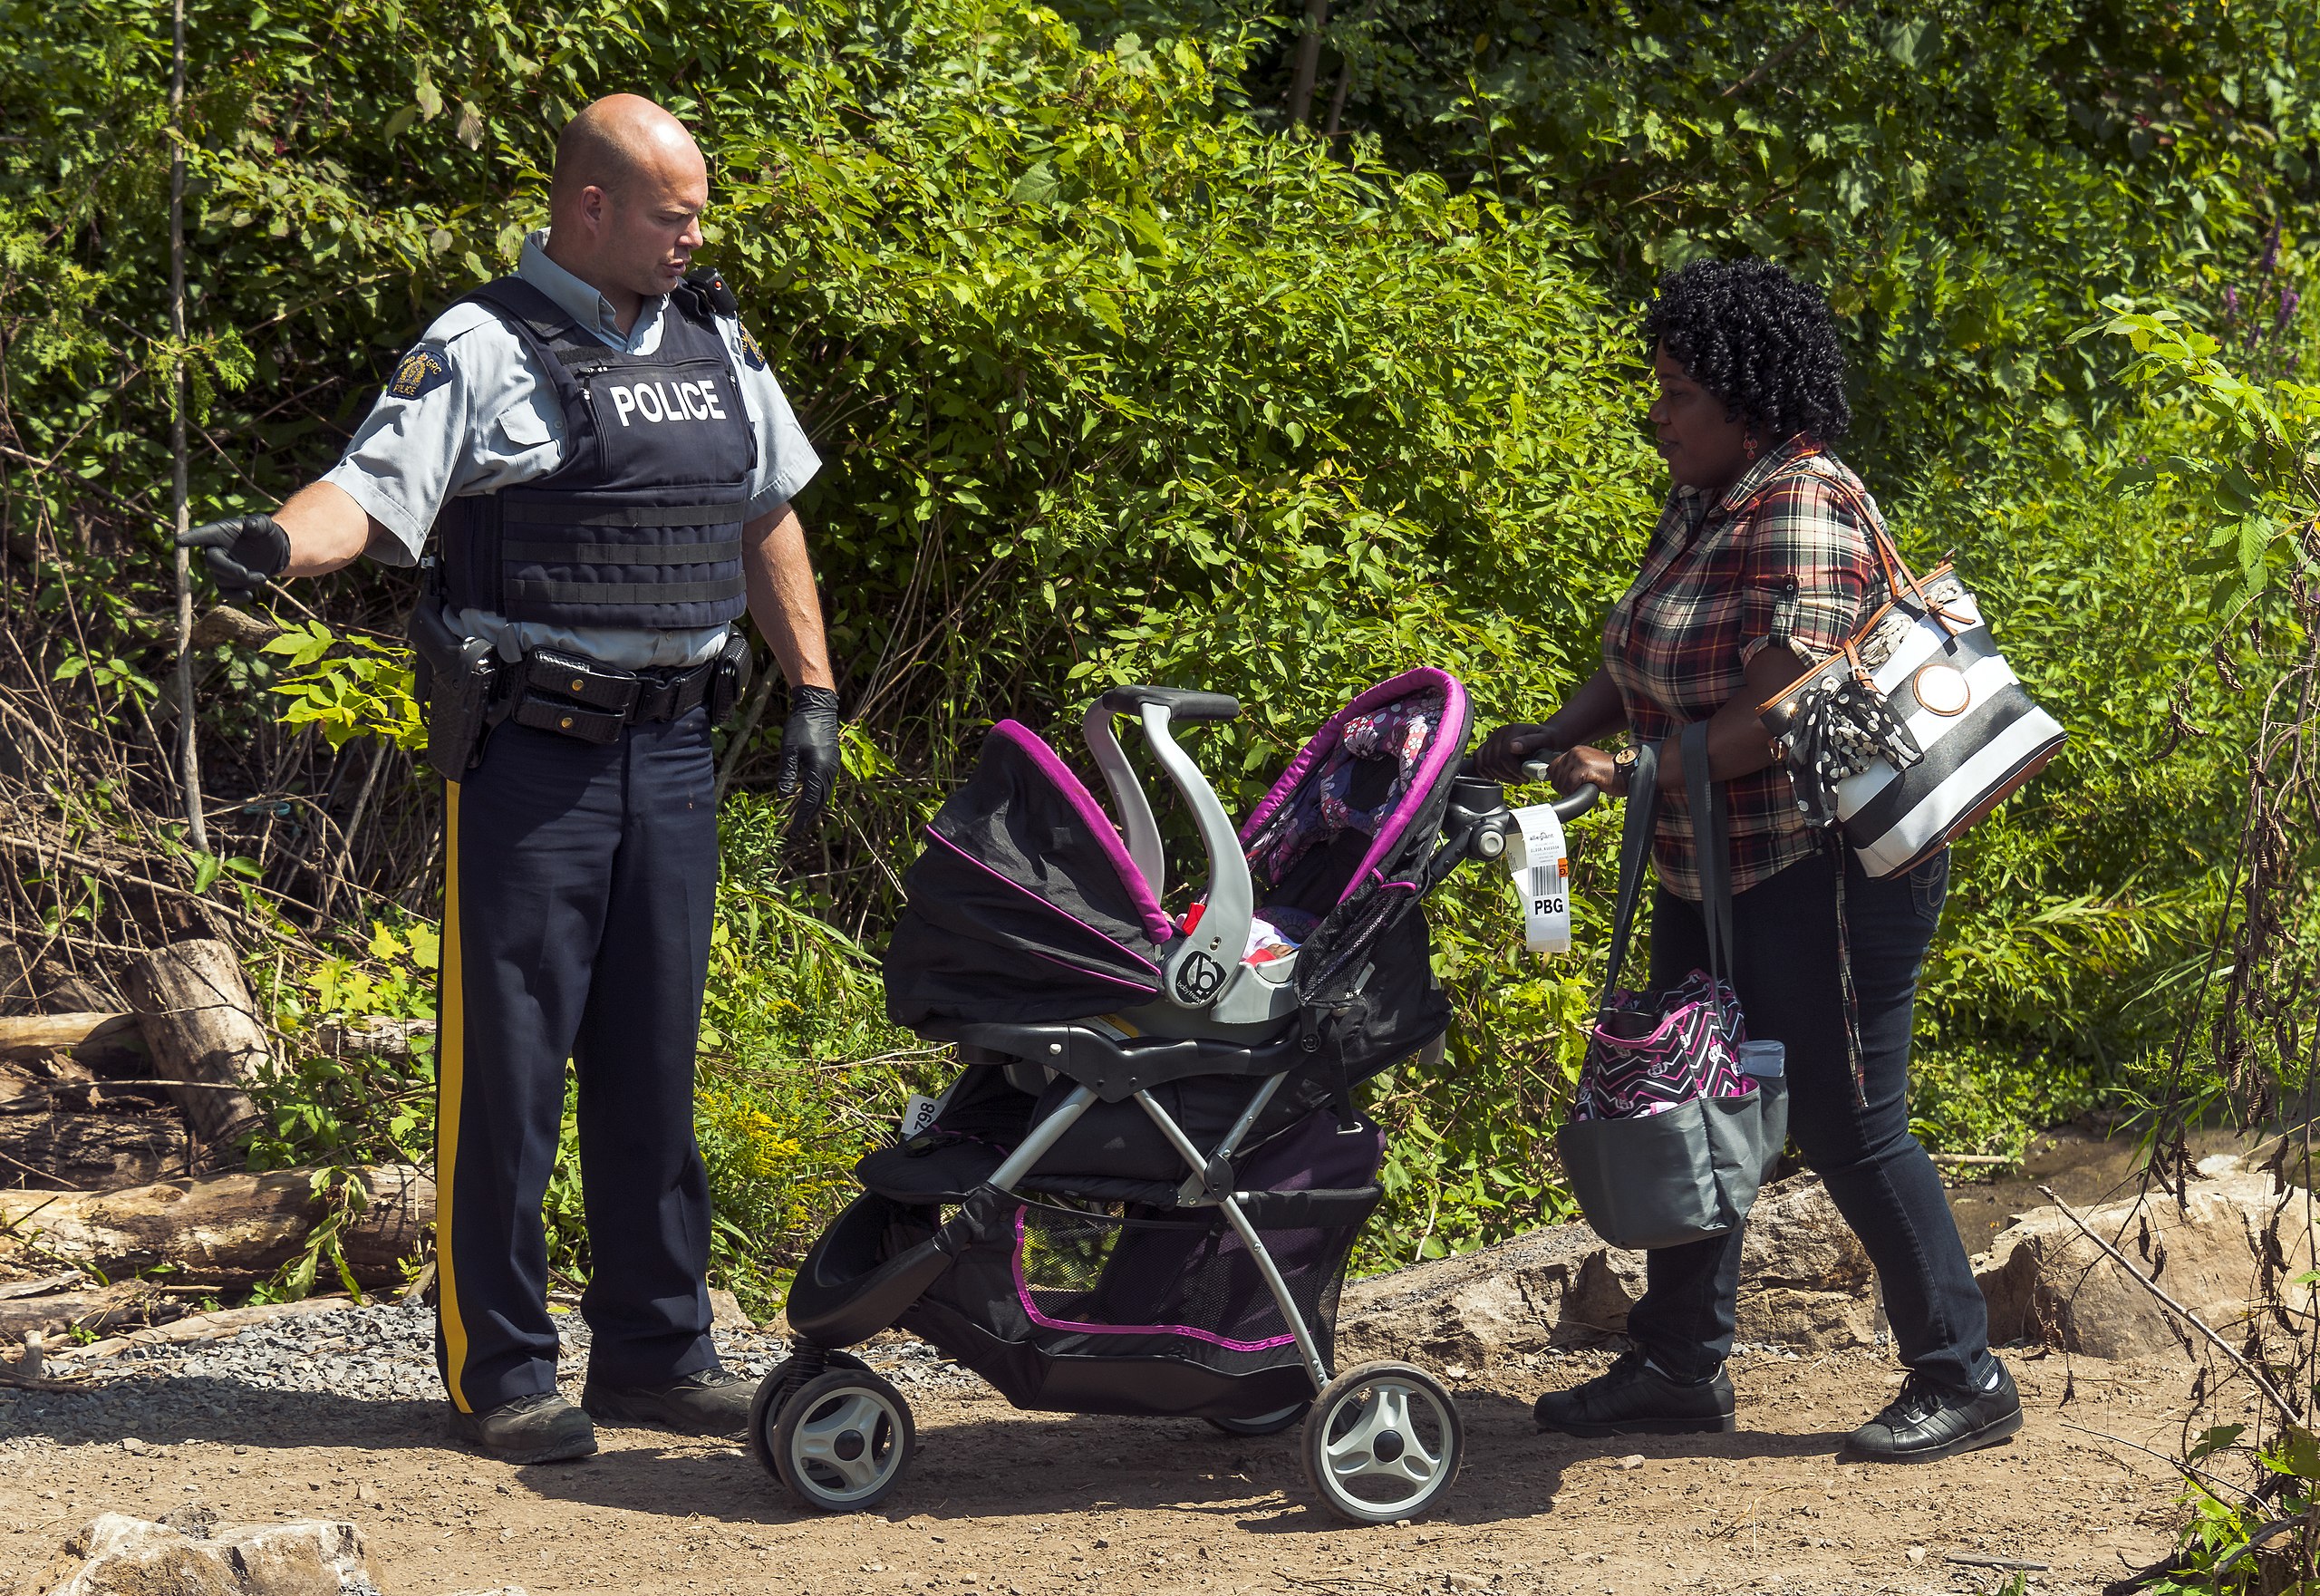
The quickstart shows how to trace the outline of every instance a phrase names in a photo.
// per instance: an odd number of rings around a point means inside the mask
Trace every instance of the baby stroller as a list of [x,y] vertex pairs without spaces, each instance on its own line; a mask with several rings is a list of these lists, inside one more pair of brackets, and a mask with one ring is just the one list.
[[[1453,1397],[1430,1373],[1401,1362],[1333,1368],[1337,1291],[1359,1228],[1379,1202],[1383,1133],[1354,1113],[1351,1089],[1368,1076],[1441,1042],[1451,1011],[1433,976],[1421,899],[1465,857],[1499,857],[1512,823],[1500,787],[1461,772],[1471,713],[1462,684],[1440,670],[1416,669],[1368,689],[1320,728],[1236,834],[1213,788],[1171,736],[1171,725],[1233,719],[1240,706],[1226,695],[1147,687],[1113,688],[1088,710],[1082,730],[1126,834],[1045,741],[1012,721],[991,729],[972,775],[932,821],[884,967],[890,1016],[925,1037],[955,1043],[962,1069],[921,1127],[856,1166],[863,1191],[822,1235],[798,1271],[787,1302],[794,1349],[758,1390],[749,1431],[756,1456],[805,1504],[833,1511],[868,1507],[894,1488],[915,1446],[911,1411],[894,1387],[840,1349],[899,1325],[966,1365],[1026,1410],[1199,1417],[1232,1435],[1275,1434],[1300,1422],[1307,1477],[1330,1511],[1353,1522],[1393,1522],[1430,1509],[1457,1475],[1463,1436]],[[1208,858],[1207,890],[1181,924],[1161,909],[1165,865],[1155,816],[1113,729],[1131,714],[1190,811]],[[1594,797],[1587,788],[1557,807],[1574,815]]]

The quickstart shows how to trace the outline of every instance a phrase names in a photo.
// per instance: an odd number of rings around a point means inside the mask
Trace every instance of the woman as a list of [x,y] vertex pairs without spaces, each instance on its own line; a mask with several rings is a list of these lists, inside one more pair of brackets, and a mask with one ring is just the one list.
[[[1635,583],[1610,613],[1601,666],[1545,724],[1501,727],[1483,746],[1484,771],[1512,781],[1524,759],[1551,752],[1554,784],[1624,793],[1628,768],[1598,745],[1621,730],[1660,749],[1651,981],[1665,989],[1707,962],[1678,730],[1706,719],[1713,778],[1726,784],[1737,962],[1733,977],[1751,1036],[1785,1043],[1792,1136],[1874,1261],[1908,1378],[1897,1399],[1850,1436],[1847,1449],[1865,1459],[1925,1462],[1999,1441],[2022,1423],[2015,1384],[1986,1346],[1986,1311],[1931,1160],[1909,1133],[1906,1093],[1915,983],[1947,891],[1948,852],[1903,876],[1872,881],[1836,838],[1806,824],[1756,709],[1845,638],[1885,594],[1859,507],[1868,503],[1856,477],[1827,450],[1850,421],[1841,353],[1823,298],[1774,265],[1754,260],[1696,263],[1669,278],[1648,318],[1660,392],[1648,413],[1673,485]],[[1636,1346],[1602,1376],[1537,1401],[1541,1427],[1580,1436],[1731,1430],[1735,1401],[1724,1365],[1733,1342],[1741,1233],[1649,1253],[1647,1291],[1627,1324]]]

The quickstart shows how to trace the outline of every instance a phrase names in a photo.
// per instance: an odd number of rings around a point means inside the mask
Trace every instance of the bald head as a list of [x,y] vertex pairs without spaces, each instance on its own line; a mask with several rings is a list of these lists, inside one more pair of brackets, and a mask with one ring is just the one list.
[[649,100],[632,94],[614,94],[593,102],[572,119],[560,135],[551,188],[551,212],[560,211],[593,185],[619,199],[643,180],[697,175],[705,186],[706,165],[691,133],[676,117]]
[[705,160],[691,135],[678,119],[649,100],[627,93],[597,99],[571,120],[559,138],[551,189],[549,256],[611,299],[624,328],[633,322],[644,298],[666,294],[681,280],[701,240],[697,221],[709,196]]

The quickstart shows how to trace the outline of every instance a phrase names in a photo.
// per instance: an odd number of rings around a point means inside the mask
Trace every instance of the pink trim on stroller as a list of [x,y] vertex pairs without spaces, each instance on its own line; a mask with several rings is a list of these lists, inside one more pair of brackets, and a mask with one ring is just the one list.
[[[941,834],[931,824],[922,828],[933,842],[938,843],[1011,890],[1088,932],[1109,946],[1129,955],[1151,970],[1155,977],[1160,974],[1160,966],[1131,949],[1126,948],[1105,933],[993,869]],[[1083,977],[1107,981],[1134,988],[1136,983],[1089,971],[1076,965],[1066,965]],[[1062,963],[1030,948],[1021,950],[1051,963]]]
[[1350,897],[1400,841],[1401,836],[1448,768],[1464,754],[1460,738],[1442,735],[1445,728],[1465,726],[1469,699],[1460,681],[1434,667],[1417,667],[1367,689],[1326,721],[1295,757],[1242,826],[1238,836],[1245,849],[1281,807],[1292,798],[1308,775],[1338,747],[1346,722],[1357,716],[1418,692],[1437,689],[1445,694],[1442,721],[1394,811],[1378,827],[1367,853],[1349,875],[1339,901]]
[[1175,927],[1158,903],[1150,885],[1129,856],[1114,822],[1078,778],[1040,737],[1016,721],[1010,719],[996,722],[989,735],[1014,743],[1052,783],[1087,826],[1116,874],[1143,922],[1147,937],[1155,944],[1165,944],[1176,934]]

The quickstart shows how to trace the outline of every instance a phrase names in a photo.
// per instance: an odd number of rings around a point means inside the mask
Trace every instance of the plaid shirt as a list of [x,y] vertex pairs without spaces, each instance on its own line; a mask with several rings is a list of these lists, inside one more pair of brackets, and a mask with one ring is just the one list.
[[[1641,571],[1607,619],[1602,653],[1637,739],[1656,744],[1671,738],[1687,722],[1708,718],[1745,688],[1745,666],[1767,645],[1785,643],[1798,654],[1797,671],[1841,645],[1886,591],[1868,536],[1833,488],[1842,482],[1876,510],[1854,474],[1832,455],[1796,439],[1758,460],[1712,506],[1700,488],[1674,488],[1648,545]],[[1726,783],[1733,891],[1744,891],[1824,846],[1798,811],[1791,779],[1776,765]],[[1687,900],[1699,900],[1692,822],[1684,793],[1662,792],[1653,861],[1664,884]]]

